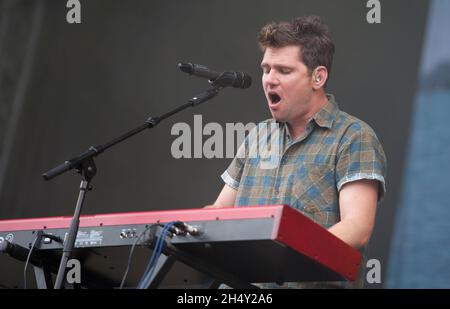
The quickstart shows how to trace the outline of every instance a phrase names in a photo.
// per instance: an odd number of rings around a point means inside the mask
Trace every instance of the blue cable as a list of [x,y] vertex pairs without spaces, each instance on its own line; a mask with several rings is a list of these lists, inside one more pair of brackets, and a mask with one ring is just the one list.
[[157,237],[157,240],[150,260],[145,271],[144,270],[144,274],[147,274],[150,270],[155,261],[155,257],[159,257],[160,248],[162,248],[163,242],[163,240],[166,235],[166,231],[168,230],[169,226],[167,225],[165,225],[160,235],[160,237]]
[[[153,264],[149,272],[146,276],[144,280],[144,288],[147,288],[150,283],[150,279],[152,278],[153,273],[156,268],[157,261],[158,261],[161,254],[162,248],[164,246],[160,245],[159,249],[158,247],[158,251],[156,254],[156,259],[155,259]],[[164,237],[167,235],[163,235]]]
[[140,280],[137,287],[141,289],[147,275],[153,266],[155,259],[158,254],[157,253],[162,245],[162,243],[161,239],[163,239],[163,234],[165,234],[164,232],[167,228],[168,225],[165,225],[161,233],[160,237],[157,237],[157,240],[155,245],[149,262]]
[[175,222],[170,222],[166,224],[165,225],[159,237],[158,238],[153,251],[152,255],[148,264],[144,272],[144,273],[139,282],[137,288],[141,289],[143,288],[147,288],[150,279],[153,273],[158,260],[162,252],[164,241],[168,233],[170,228],[174,225]]
[[164,241],[170,228],[173,224],[173,222],[169,222],[171,223],[166,224],[159,238],[158,239],[157,244],[154,251],[152,255],[152,258],[140,283],[139,288],[147,288],[150,283],[150,280],[154,271],[156,267],[157,262],[162,252]]
[[[146,275],[150,270],[152,266],[158,251],[158,250],[162,243],[161,241],[162,237],[158,237],[155,245],[149,262],[147,265],[146,269],[145,269],[141,278],[138,284],[138,289],[142,284],[143,280],[146,276]],[[165,228],[164,226],[162,233],[161,231],[161,236],[163,235]]]

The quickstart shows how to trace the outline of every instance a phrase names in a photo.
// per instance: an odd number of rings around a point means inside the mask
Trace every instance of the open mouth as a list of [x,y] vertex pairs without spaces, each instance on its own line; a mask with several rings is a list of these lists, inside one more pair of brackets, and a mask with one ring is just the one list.
[[268,93],[270,101],[272,104],[276,104],[280,102],[281,101],[281,97],[276,93],[274,92],[270,92]]

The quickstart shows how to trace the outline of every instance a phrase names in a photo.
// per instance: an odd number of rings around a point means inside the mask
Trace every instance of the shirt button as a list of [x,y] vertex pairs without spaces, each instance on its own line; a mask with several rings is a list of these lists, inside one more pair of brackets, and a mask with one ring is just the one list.
[[276,194],[274,195],[278,195],[279,193],[279,189],[275,189],[274,193]]

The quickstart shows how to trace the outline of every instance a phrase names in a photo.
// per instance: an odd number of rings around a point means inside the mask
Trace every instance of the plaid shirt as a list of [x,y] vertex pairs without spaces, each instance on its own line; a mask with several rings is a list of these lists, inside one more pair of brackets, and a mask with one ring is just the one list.
[[[328,102],[308,123],[304,133],[293,141],[286,124],[276,122],[273,118],[262,123],[271,127],[261,133],[251,132],[239,149],[237,155],[222,176],[225,183],[237,190],[236,207],[250,205],[287,204],[298,210],[325,228],[329,228],[340,220],[339,203],[339,192],[344,184],[361,179],[374,179],[380,182],[379,201],[385,192],[386,159],[383,149],[373,130],[364,122],[344,112],[340,111],[332,95],[327,95]],[[253,143],[261,145],[261,141],[266,142],[271,139],[273,150],[270,154],[270,158],[250,155]],[[263,165],[268,160],[275,164]],[[257,142],[252,136],[258,136]],[[359,275],[365,275],[363,271]]]

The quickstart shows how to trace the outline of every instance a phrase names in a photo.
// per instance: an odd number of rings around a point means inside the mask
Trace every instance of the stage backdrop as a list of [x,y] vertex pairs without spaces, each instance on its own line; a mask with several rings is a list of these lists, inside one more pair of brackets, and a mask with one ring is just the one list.
[[90,146],[105,142],[125,131],[143,123],[150,116],[157,116],[181,104],[208,87],[207,81],[179,72],[177,62],[188,61],[205,65],[213,69],[247,71],[253,78],[253,86],[248,90],[226,89],[215,99],[194,109],[187,110],[103,154],[96,159],[98,174],[93,182],[94,190],[89,192],[83,214],[170,209],[197,208],[214,201],[223,185],[219,176],[232,160],[225,158],[174,159],[170,148],[176,137],[170,134],[174,123],[184,122],[194,127],[194,114],[201,115],[203,123],[217,122],[225,128],[225,123],[257,122],[270,117],[261,87],[260,52],[256,45],[256,33],[266,22],[290,19],[300,15],[318,14],[330,26],[336,45],[336,55],[327,91],[335,95],[340,108],[364,120],[374,128],[384,147],[388,160],[387,195],[380,206],[369,257],[380,260],[384,279],[396,207],[398,203],[416,86],[428,1],[420,0],[398,1],[382,1],[381,23],[368,24],[366,1],[355,0],[335,1],[301,1],[297,0],[265,1],[258,0],[238,1],[175,1],[171,0],[139,1],[81,1],[81,24],[68,24],[66,1],[23,1],[1,0],[0,5],[0,84],[1,104],[0,219],[13,218],[71,215],[75,205],[80,180],[77,174],[67,173],[47,183],[40,176],[42,172],[85,150]]

